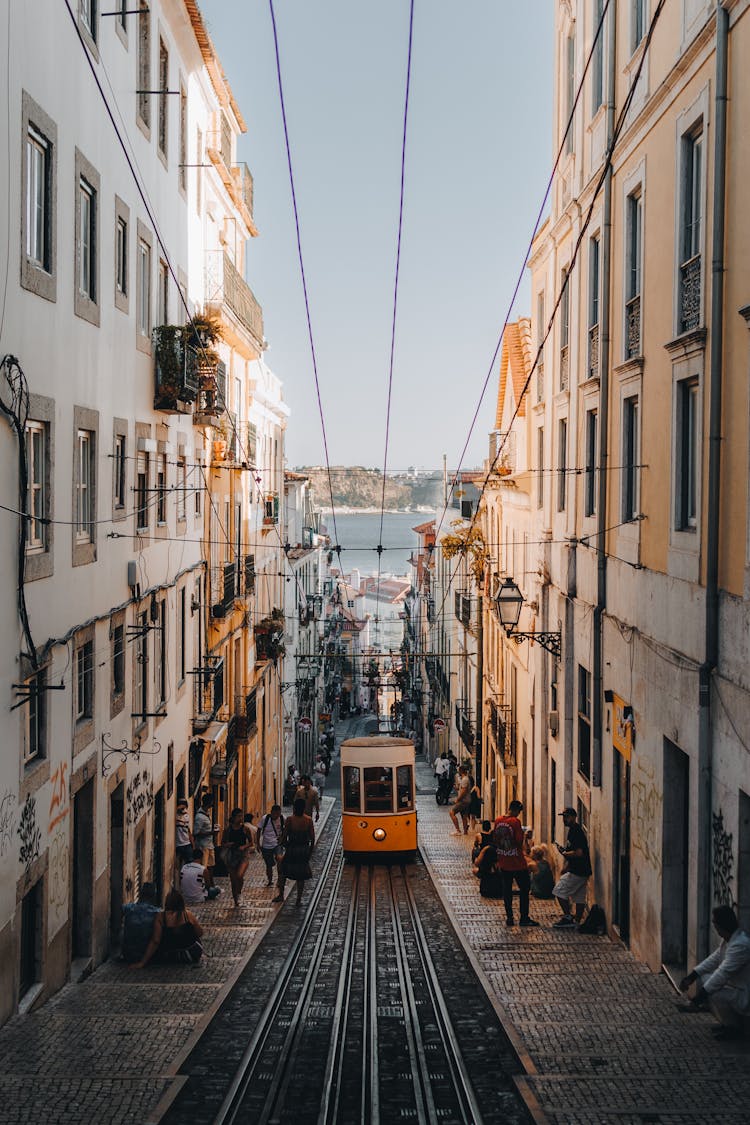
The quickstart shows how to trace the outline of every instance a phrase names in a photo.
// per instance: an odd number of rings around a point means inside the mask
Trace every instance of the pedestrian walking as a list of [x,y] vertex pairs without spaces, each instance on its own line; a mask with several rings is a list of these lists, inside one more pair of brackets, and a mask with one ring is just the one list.
[[[449,814],[454,826],[454,834],[459,835],[468,833],[468,820],[470,805],[470,781],[468,773],[465,767],[461,766],[458,771],[455,786],[457,793],[456,800]],[[458,815],[461,819],[463,829],[459,828]]]
[[697,981],[698,986],[690,1006],[697,1011],[705,1001],[720,1023],[711,1029],[717,1038],[739,1038],[743,1032],[743,1020],[750,1015],[750,935],[740,928],[735,911],[729,905],[722,905],[713,909],[712,918],[714,927],[721,940],[720,946],[695,967],[680,983],[680,990],[685,992]]
[[214,833],[213,828],[213,805],[214,801],[212,793],[205,793],[202,799],[201,806],[194,816],[193,828],[194,846],[202,850],[202,861],[205,869],[204,874],[205,884],[207,888],[214,886],[213,871],[215,864]]
[[283,857],[283,848],[281,844],[281,839],[285,822],[280,805],[274,804],[266,815],[261,820],[258,827],[258,833],[257,848],[265,863],[267,879],[267,886],[273,886],[273,873]]
[[[564,859],[563,871],[552,892],[559,902],[562,912],[562,917],[552,925],[556,928],[571,927],[581,923],[586,904],[587,884],[592,871],[588,841],[584,831],[577,821],[577,811],[569,806],[560,815],[567,830],[567,840],[564,846],[557,845],[558,850]],[[575,904],[575,918],[571,913],[571,904]]]
[[297,906],[302,896],[305,881],[312,878],[310,859],[315,843],[315,832],[312,818],[305,811],[305,798],[299,797],[294,801],[293,812],[285,823],[280,842],[284,848],[284,854],[279,869],[279,892],[273,901],[282,902],[286,879],[294,879],[297,884]]
[[309,775],[303,775],[300,781],[300,785],[295,794],[295,808],[297,799],[303,799],[305,803],[305,814],[312,817],[314,811],[316,823],[319,819],[320,813],[320,799],[318,790],[313,785]]
[[323,760],[319,757],[316,761],[313,772],[312,782],[314,786],[318,791],[320,798],[325,794],[326,770]]
[[507,926],[515,925],[513,910],[513,887],[514,881],[519,888],[520,925],[524,927],[536,927],[539,923],[529,917],[530,876],[523,846],[524,834],[520,819],[523,806],[520,801],[514,800],[509,804],[507,815],[496,818],[493,833],[493,839],[497,852],[497,866],[502,873],[503,883],[503,895]]
[[240,807],[232,810],[229,823],[225,828],[222,838],[223,858],[228,870],[235,908],[239,906],[239,900],[243,887],[245,874],[248,868],[250,852],[254,845],[251,833],[243,821],[243,811]]
[[151,882],[144,882],[141,887],[138,903],[128,903],[123,906],[123,929],[121,949],[121,959],[131,963],[136,963],[143,957],[152,935],[155,917],[160,913],[160,908],[156,903],[156,886]]
[[203,928],[191,911],[187,909],[182,893],[172,889],[165,899],[164,910],[155,916],[151,938],[142,959],[131,967],[135,969],[142,969],[154,958],[161,962],[174,963],[195,963],[200,960],[203,950],[200,940],[203,933]]
[[179,799],[176,805],[175,828],[175,850],[177,874],[184,864],[191,862],[195,845],[193,835],[190,829],[187,799]]

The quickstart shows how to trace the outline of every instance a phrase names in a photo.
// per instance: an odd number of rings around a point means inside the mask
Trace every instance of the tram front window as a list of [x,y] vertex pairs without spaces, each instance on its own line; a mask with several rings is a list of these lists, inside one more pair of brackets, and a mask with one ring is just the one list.
[[391,767],[366,767],[364,771],[365,795],[365,812],[391,812],[393,808],[393,771]]
[[345,810],[357,812],[360,810],[360,768],[353,766],[346,766],[343,771],[344,775],[344,790],[343,797]]
[[402,765],[397,767],[397,807],[398,811],[404,811],[413,809],[414,805],[413,780],[413,773],[411,765]]

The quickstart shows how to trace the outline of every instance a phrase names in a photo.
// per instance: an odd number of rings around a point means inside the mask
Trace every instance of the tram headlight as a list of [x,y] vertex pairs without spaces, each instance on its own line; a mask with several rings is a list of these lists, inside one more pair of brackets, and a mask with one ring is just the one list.
[[386,836],[386,831],[381,827],[377,827],[373,832],[373,837],[377,842],[381,842],[385,840]]

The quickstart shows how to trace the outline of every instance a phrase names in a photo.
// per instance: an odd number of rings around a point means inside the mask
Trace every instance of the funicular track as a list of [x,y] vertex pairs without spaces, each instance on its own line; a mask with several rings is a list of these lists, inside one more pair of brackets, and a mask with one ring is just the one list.
[[442,978],[429,951],[436,934],[424,924],[412,882],[418,875],[426,888],[430,884],[423,867],[346,866],[336,841],[316,882],[313,898],[214,1121],[218,1125],[241,1122],[329,1125],[395,1121],[475,1123],[526,1119],[513,1096],[515,1114],[500,1113],[495,1081],[492,1099],[475,1094],[446,998],[451,982]]

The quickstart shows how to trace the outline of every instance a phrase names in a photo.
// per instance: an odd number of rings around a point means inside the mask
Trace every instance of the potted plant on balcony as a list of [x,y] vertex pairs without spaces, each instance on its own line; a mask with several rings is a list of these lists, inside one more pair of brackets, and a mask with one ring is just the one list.
[[275,664],[279,656],[283,656],[286,650],[283,642],[284,628],[284,617],[283,610],[279,608],[274,608],[269,615],[259,621],[255,626],[254,630],[257,655],[259,660],[272,660]]
[[181,405],[191,402],[195,396],[194,391],[186,377],[186,360],[184,330],[182,326],[172,325],[163,325],[154,329],[152,335],[152,343],[155,377],[155,391],[154,402],[155,408],[168,411],[180,411]]
[[228,438],[226,422],[224,416],[221,416],[214,430],[214,437],[212,443],[212,460],[215,462],[225,462],[227,455],[227,450]]

